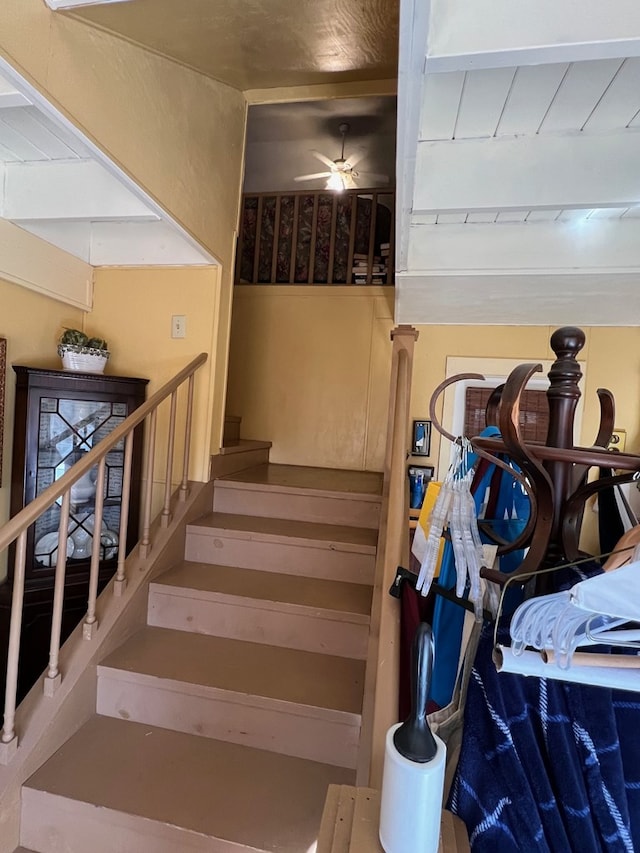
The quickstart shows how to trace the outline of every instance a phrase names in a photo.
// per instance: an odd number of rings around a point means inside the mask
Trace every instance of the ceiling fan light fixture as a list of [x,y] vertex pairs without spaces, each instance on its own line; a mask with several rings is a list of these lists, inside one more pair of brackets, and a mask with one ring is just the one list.
[[346,187],[345,175],[337,170],[331,174],[327,181],[325,189],[332,190],[338,192],[342,192]]

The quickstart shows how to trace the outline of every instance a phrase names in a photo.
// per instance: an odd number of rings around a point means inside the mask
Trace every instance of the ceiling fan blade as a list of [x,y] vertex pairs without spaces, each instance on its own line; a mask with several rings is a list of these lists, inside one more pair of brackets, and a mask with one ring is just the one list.
[[359,152],[355,152],[351,155],[345,158],[352,168],[355,168],[360,161],[366,156],[366,151],[361,151]]
[[312,154],[318,159],[330,168],[333,169],[334,165],[334,161],[330,159],[316,150],[311,150],[310,154]]
[[330,177],[332,173],[327,171],[323,172],[315,173],[298,176],[294,177],[294,181],[302,181],[320,179]]

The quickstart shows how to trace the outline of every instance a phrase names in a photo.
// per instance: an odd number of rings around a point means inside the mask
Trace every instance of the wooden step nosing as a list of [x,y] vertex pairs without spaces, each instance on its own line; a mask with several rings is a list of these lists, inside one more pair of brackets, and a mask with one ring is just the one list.
[[361,713],[301,703],[290,700],[262,696],[256,693],[235,691],[224,688],[167,678],[155,675],[99,664],[97,668],[98,678],[107,678],[161,691],[196,697],[231,705],[241,704],[259,710],[265,710],[352,727],[361,725]]
[[346,542],[334,539],[317,539],[264,532],[248,531],[231,528],[223,528],[215,526],[199,525],[195,522],[187,525],[187,534],[213,538],[224,538],[244,541],[263,542],[271,544],[294,545],[299,547],[319,550],[336,551],[347,553],[355,553],[376,556],[376,545],[370,545]]
[[238,444],[220,448],[219,453],[221,455],[228,455],[240,453],[247,453],[258,450],[269,450],[272,446],[272,442],[256,440],[240,439]]
[[[23,806],[23,820],[27,825],[21,832],[21,842],[30,841],[31,837],[28,830],[28,821],[24,821],[25,810],[37,809],[40,798],[51,798],[56,816],[61,815],[65,821],[78,819],[77,810],[84,812],[80,819],[85,826],[87,822],[104,832],[109,828],[116,831],[127,830],[153,843],[155,853],[175,853],[176,843],[180,844],[180,850],[213,853],[265,853],[264,849],[205,833],[187,826],[173,822],[170,818],[166,821],[135,812],[135,805],[130,812],[75,797],[71,797],[48,790],[29,786],[28,781],[22,788]],[[168,832],[173,838],[166,838]]]
[[382,501],[382,496],[369,493],[336,491],[311,487],[295,486],[288,486],[280,484],[258,483],[237,480],[233,479],[234,475],[230,474],[215,480],[214,488],[247,491],[253,491],[294,496],[306,497],[312,499],[318,498],[331,500],[369,503],[380,505]]
[[370,616],[352,611],[345,611],[300,604],[291,602],[281,602],[268,599],[254,598],[233,593],[225,593],[209,590],[203,590],[153,582],[149,586],[149,595],[165,595],[173,598],[215,602],[237,607],[302,616],[317,620],[367,626],[370,624]]

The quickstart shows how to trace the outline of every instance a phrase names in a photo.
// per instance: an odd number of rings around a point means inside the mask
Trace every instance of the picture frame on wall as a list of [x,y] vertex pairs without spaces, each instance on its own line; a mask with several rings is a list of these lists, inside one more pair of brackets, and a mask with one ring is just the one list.
[[431,429],[432,425],[430,420],[413,420],[412,443],[412,448],[411,452],[413,456],[430,456],[431,434]]

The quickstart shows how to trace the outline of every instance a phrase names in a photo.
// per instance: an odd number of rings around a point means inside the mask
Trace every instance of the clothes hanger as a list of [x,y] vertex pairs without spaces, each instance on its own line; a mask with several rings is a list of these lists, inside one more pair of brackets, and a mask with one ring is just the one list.
[[622,537],[618,540],[615,551],[607,560],[602,567],[605,572],[614,570],[630,562],[635,555],[634,551],[640,544],[640,525],[637,525],[624,533]]

